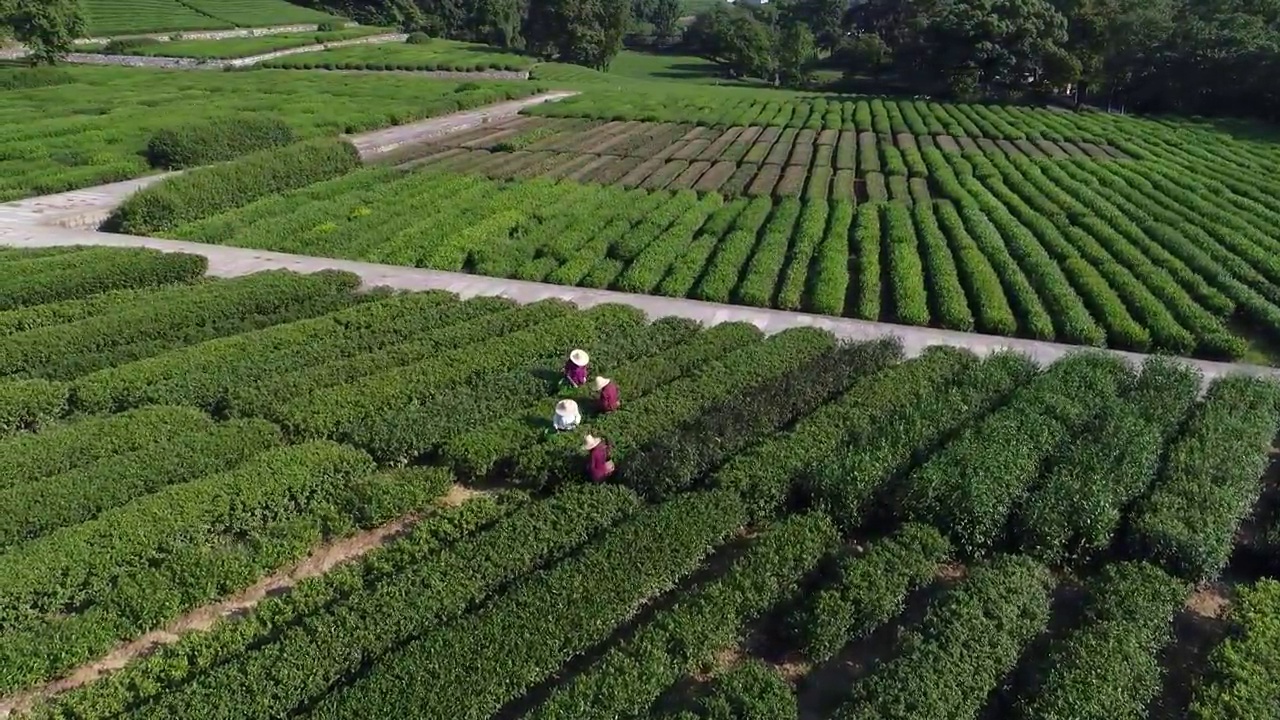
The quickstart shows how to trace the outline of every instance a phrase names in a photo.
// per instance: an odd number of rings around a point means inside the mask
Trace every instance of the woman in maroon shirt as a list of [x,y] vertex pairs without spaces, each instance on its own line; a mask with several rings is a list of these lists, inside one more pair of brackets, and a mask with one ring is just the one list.
[[588,434],[584,441],[584,449],[588,452],[587,467],[587,473],[591,480],[598,483],[603,481],[613,473],[615,468],[614,464],[609,458],[609,449],[607,444],[600,438]]
[[608,378],[599,375],[594,381],[594,388],[599,395],[599,402],[602,413],[607,413],[615,411],[620,407],[620,395],[617,383]]
[[585,383],[588,375],[588,371],[587,366],[589,362],[589,357],[587,353],[580,349],[573,349],[570,354],[563,371],[565,379],[572,387],[579,387]]

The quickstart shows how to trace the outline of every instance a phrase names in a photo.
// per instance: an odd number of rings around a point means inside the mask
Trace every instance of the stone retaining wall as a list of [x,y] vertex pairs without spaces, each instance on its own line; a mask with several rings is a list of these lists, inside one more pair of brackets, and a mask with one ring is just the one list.
[[391,34],[370,36],[348,40],[284,49],[254,56],[223,61],[225,65],[232,67],[243,67],[285,56],[319,51],[343,47],[370,44],[402,43],[407,40],[408,34],[399,33]]
[[204,59],[124,55],[108,55],[93,53],[71,53],[66,56],[65,61],[76,64],[111,65],[127,67],[145,67],[175,69],[223,69],[229,67],[247,67],[261,62],[279,57],[356,45],[403,42],[408,38],[406,34],[386,34],[279,50],[268,53],[235,59]]

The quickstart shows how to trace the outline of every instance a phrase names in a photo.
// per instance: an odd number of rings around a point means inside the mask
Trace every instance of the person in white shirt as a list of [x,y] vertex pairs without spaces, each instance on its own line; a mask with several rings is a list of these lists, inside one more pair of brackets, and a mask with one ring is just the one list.
[[552,420],[553,426],[557,431],[567,431],[574,430],[581,422],[581,417],[578,405],[573,399],[562,399],[556,405]]

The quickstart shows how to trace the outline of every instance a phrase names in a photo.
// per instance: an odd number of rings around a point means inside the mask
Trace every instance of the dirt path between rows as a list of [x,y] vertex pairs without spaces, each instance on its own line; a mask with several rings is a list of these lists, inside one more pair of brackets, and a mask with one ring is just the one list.
[[[0,699],[0,720],[29,710],[37,701],[50,698],[90,683],[123,668],[131,662],[147,655],[160,647],[174,643],[187,633],[210,630],[220,620],[246,614],[265,598],[285,592],[304,580],[322,575],[339,565],[356,560],[406,534],[422,518],[423,514],[412,514],[379,527],[319,545],[305,558],[263,579],[235,595],[196,609],[174,620],[165,627],[118,646],[103,657],[74,669],[66,676],[37,687]],[[455,484],[439,502],[442,507],[457,507],[483,492]]]

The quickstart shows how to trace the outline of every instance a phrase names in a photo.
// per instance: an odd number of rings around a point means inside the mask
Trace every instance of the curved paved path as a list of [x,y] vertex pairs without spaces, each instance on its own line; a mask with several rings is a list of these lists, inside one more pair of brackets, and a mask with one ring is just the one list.
[[[270,269],[285,269],[306,273],[329,269],[347,270],[360,276],[365,287],[385,286],[408,290],[442,289],[463,296],[501,296],[525,303],[551,298],[564,299],[584,308],[606,303],[620,303],[641,309],[651,318],[679,316],[711,325],[735,321],[750,322],[769,334],[795,327],[819,327],[845,339],[860,340],[899,336],[909,357],[935,345],[963,347],[982,355],[1007,348],[1024,353],[1043,364],[1052,363],[1067,354],[1082,350],[1078,346],[799,313],[581,288],[345,260],[314,257],[223,246],[50,227],[0,227],[0,245],[19,247],[43,247],[63,245],[90,245],[152,248],[167,252],[183,252],[201,255],[209,259],[209,274],[220,277],[233,277]],[[1235,373],[1280,377],[1280,369],[1257,366],[1186,359],[1210,378]],[[1141,363],[1147,355],[1107,350],[1134,363]]]

